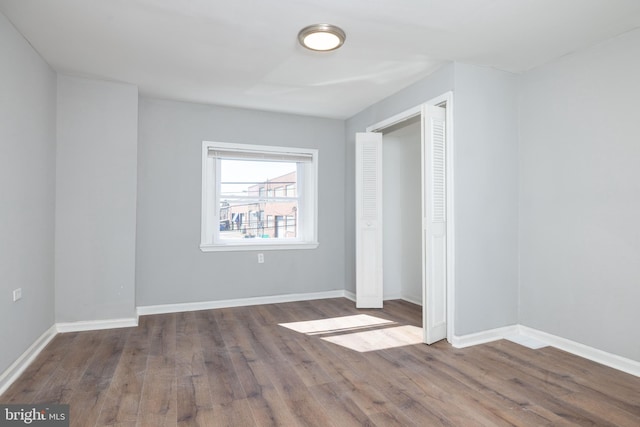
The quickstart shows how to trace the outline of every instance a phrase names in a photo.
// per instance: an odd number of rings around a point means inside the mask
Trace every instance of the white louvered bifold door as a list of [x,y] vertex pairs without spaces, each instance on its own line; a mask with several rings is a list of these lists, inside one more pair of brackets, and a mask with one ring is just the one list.
[[447,249],[446,234],[446,138],[445,108],[433,106],[425,106],[423,113],[423,130],[424,134],[423,155],[424,198],[423,213],[423,252],[424,260],[423,267],[424,295],[423,299],[424,333],[424,343],[431,344],[447,337],[446,311],[446,253]]
[[381,308],[383,304],[382,237],[382,133],[356,133],[356,307],[361,308]]

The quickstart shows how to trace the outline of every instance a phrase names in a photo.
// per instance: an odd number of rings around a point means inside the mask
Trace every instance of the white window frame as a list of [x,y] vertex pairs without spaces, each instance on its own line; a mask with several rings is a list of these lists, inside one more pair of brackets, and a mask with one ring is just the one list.
[[[314,149],[243,144],[207,141],[203,141],[202,148],[202,188],[201,237],[200,248],[203,252],[220,251],[251,251],[297,249],[314,249],[319,246],[317,235],[318,204],[317,200],[318,174],[318,150]],[[303,156],[311,157],[311,161],[298,164],[297,178],[298,192],[298,237],[280,240],[274,239],[254,239],[232,240],[220,239],[219,228],[219,222],[220,202],[218,193],[220,186],[220,164],[221,160],[209,154],[216,149],[220,150],[241,152],[250,159],[260,160],[261,156],[280,156],[285,162],[288,156],[292,158]]]

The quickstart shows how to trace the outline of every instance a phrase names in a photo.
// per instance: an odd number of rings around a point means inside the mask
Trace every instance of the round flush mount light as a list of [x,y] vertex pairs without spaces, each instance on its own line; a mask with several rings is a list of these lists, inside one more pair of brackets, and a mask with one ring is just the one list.
[[330,24],[315,24],[303,28],[298,34],[298,40],[302,46],[308,49],[316,51],[331,51],[339,48],[344,42],[346,38],[346,35],[344,31],[338,27]]

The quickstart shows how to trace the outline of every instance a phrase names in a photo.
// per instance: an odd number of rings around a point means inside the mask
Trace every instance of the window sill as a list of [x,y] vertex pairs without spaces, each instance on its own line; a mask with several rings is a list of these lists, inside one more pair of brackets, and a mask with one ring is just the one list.
[[289,242],[285,243],[280,243],[276,244],[272,243],[241,243],[219,244],[201,244],[199,249],[203,252],[215,252],[238,251],[256,251],[279,250],[291,250],[314,249],[318,248],[319,244],[318,242]]

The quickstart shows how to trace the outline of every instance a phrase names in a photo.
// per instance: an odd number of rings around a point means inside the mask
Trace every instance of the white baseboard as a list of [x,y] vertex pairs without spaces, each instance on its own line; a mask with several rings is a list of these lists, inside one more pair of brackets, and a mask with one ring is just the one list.
[[518,332],[518,324],[474,333],[460,336],[453,335],[451,343],[453,347],[462,348],[486,343],[498,340],[503,339],[507,336],[519,333]]
[[502,339],[506,339],[526,345],[533,342],[532,348],[539,348],[547,345],[552,346],[567,352],[604,365],[630,374],[635,376],[640,377],[640,362],[597,349],[568,339],[557,336],[518,324],[461,336],[453,336],[451,343],[455,348],[462,348],[485,343]]
[[160,314],[182,312],[234,307],[280,303],[310,300],[345,297],[347,291],[341,290],[320,292],[293,294],[259,297],[224,300],[187,303],[169,304],[145,306],[141,306],[137,307],[137,315],[141,315]]
[[[405,297],[398,295],[396,296],[388,296],[384,298],[385,302],[387,300],[394,300],[398,299],[406,301],[417,305],[422,306],[422,301],[420,300],[415,299],[411,297]],[[355,302],[356,300],[356,294],[353,292],[345,290],[344,293],[343,297]]]
[[0,394],[4,393],[9,387],[24,371],[45,347],[57,334],[56,326],[54,324],[46,331],[12,364],[3,372],[0,375]]
[[138,319],[136,318],[109,319],[107,320],[80,321],[76,322],[67,322],[57,323],[55,326],[59,333],[99,330],[117,328],[134,327],[138,326]]
[[630,374],[635,376],[640,377],[640,362],[610,353],[570,340],[544,332],[525,326],[519,324],[519,332],[523,335],[547,343],[552,346],[567,352]]
[[522,333],[522,327],[518,325],[517,331],[512,334],[504,336],[505,339],[529,348],[535,350],[549,346],[549,344],[545,341],[538,340],[531,336]]
[[420,306],[422,306],[422,300],[417,298],[411,297],[401,297],[400,299],[411,303]]
[[345,290],[344,293],[344,297],[354,302],[356,301],[356,294],[353,292]]

